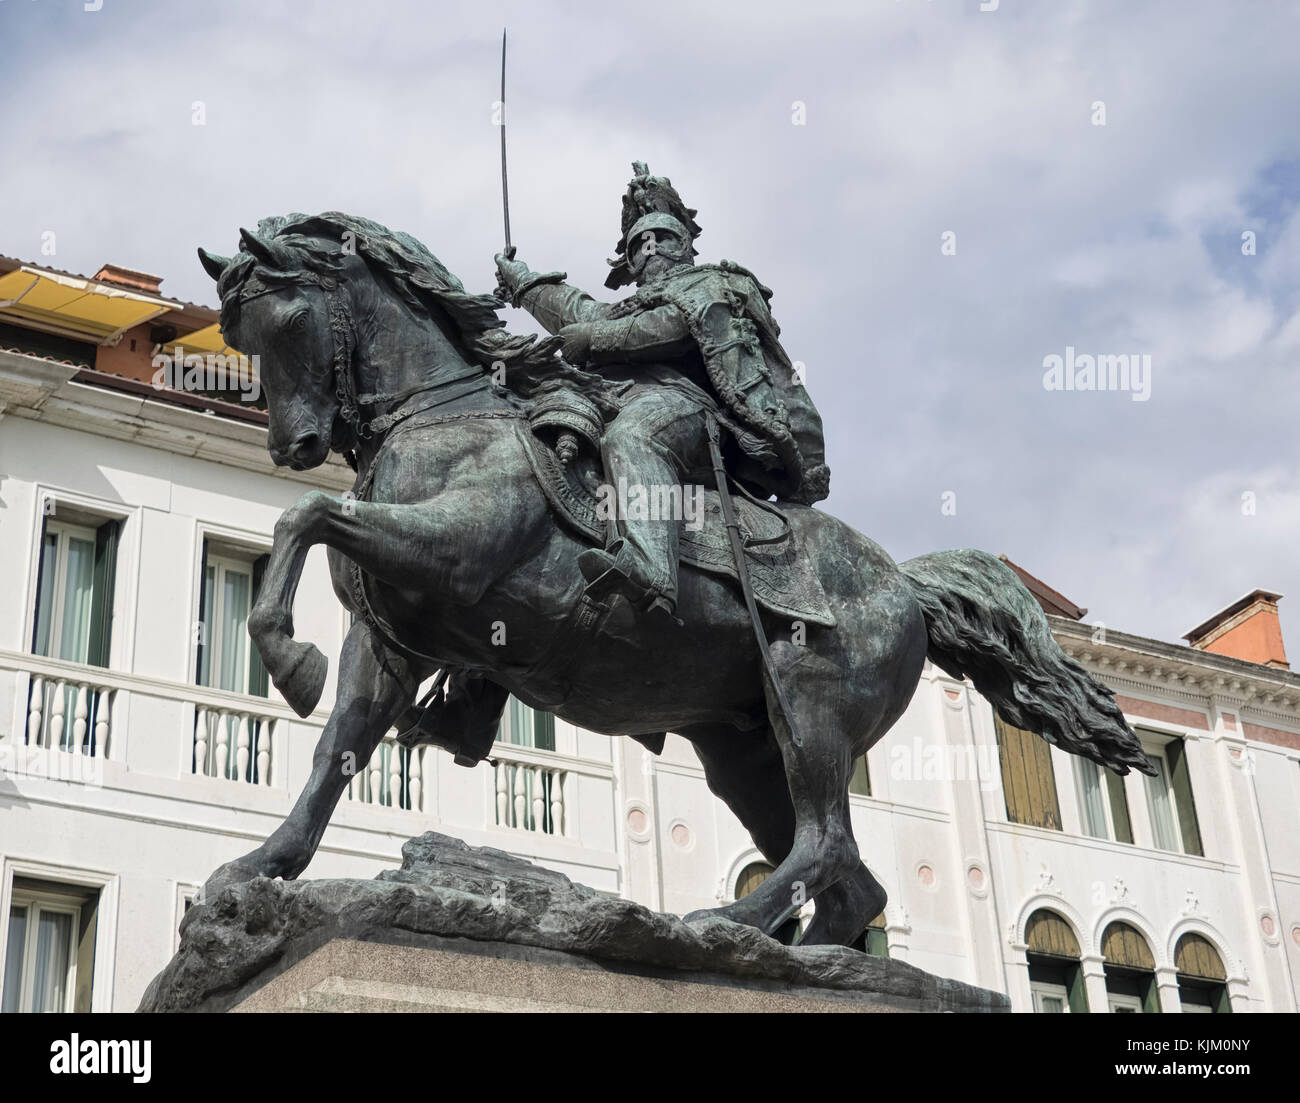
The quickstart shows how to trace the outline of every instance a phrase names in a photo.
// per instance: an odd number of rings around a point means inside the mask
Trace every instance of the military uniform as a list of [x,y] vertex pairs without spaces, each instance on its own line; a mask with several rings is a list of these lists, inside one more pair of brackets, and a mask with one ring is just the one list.
[[[565,359],[628,385],[619,414],[604,429],[602,454],[609,483],[652,488],[712,479],[707,420],[712,416],[728,431],[727,462],[729,473],[754,492],[810,505],[830,493],[820,416],[779,341],[779,329],[767,305],[772,293],[744,268],[730,263],[694,266],[690,246],[679,255],[663,254],[672,266],[619,303],[603,303],[565,282],[565,273],[539,274],[499,257],[504,284],[514,304],[528,310],[549,332],[563,337]],[[605,553],[588,552],[581,565],[591,583],[627,581],[624,592],[641,596],[643,606],[676,606],[679,521],[619,518],[617,538]],[[700,230],[665,178],[651,177],[640,163],[624,203],[623,240],[607,286],[616,287],[637,278],[637,242],[646,237],[652,256],[655,232],[689,242]]]

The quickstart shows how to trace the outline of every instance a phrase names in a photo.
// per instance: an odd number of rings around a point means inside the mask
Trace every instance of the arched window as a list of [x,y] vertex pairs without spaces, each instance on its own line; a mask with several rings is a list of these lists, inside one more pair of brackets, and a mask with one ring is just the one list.
[[746,865],[737,878],[734,895],[736,900],[742,899],[758,888],[774,871],[774,867],[762,860]]
[[1141,933],[1127,923],[1118,921],[1110,923],[1102,934],[1102,950],[1109,1008],[1112,1013],[1157,1013],[1161,1011],[1155,978],[1155,963],[1151,950]]
[[1085,988],[1080,965],[1080,947],[1076,936],[1067,921],[1057,913],[1047,909],[1039,909],[1030,916],[1026,925],[1027,958],[1035,1013],[1086,1013],[1088,1009]]
[[1175,961],[1178,978],[1180,1001],[1184,1013],[1231,1013],[1226,984],[1226,970],[1216,948],[1200,934],[1186,933],[1177,941],[1175,952]]

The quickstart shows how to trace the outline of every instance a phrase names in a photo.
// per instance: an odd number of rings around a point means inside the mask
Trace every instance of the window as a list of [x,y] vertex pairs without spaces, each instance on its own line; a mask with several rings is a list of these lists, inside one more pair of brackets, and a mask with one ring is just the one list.
[[1031,990],[1033,1001],[1033,1009],[1035,1013],[1069,1013],[1068,993],[1066,987],[1062,985],[1039,982],[1031,982]]
[[755,891],[774,871],[774,867],[765,862],[759,861],[747,865],[738,876],[734,895],[736,900],[740,900]]
[[59,885],[15,877],[6,932],[2,1006],[4,1012],[66,1012],[90,1010],[96,928],[98,892],[80,887]]
[[997,736],[1004,794],[1008,818],[1011,822],[1057,830],[1061,829],[1059,806],[1049,744],[1034,734],[1011,726],[995,715],[995,728]]
[[1081,822],[1084,832],[1092,837],[1129,843],[1133,842],[1128,806],[1122,778],[1088,759],[1076,756],[1073,759]]
[[872,956],[883,958],[889,958],[888,940],[885,922],[885,916],[883,912],[870,922],[866,932],[864,947],[866,952]]
[[253,559],[242,556],[236,551],[205,541],[202,566],[196,679],[198,684],[237,693],[265,697],[269,691],[267,673],[248,635],[247,623],[269,556]]
[[857,759],[849,785],[849,793],[857,795],[872,796],[869,770],[866,756],[865,754]]
[[1143,746],[1156,768],[1156,775],[1144,778],[1155,844],[1158,849],[1202,856],[1203,852],[1183,740],[1175,739],[1160,745],[1147,741]]
[[1085,987],[1081,971],[1079,943],[1071,927],[1063,917],[1049,909],[1040,909],[1030,916],[1026,925],[1027,958],[1034,1012],[1043,1013],[1086,1013],[1088,1009]]
[[1192,933],[1181,936],[1174,950],[1181,1008],[1184,1013],[1232,1013],[1226,985],[1226,971],[1217,950],[1205,937]]
[[109,521],[95,526],[92,518],[85,525],[47,519],[42,532],[33,649],[37,655],[101,667],[108,666],[111,635],[112,607],[119,522]]
[[499,741],[515,745],[551,751],[556,750],[554,718],[552,714],[532,709],[511,696],[502,719],[501,729],[498,734]]
[[1161,1010],[1155,978],[1153,956],[1144,937],[1131,925],[1117,921],[1108,925],[1103,934],[1102,947],[1106,987],[1110,1009],[1113,1013],[1157,1013]]

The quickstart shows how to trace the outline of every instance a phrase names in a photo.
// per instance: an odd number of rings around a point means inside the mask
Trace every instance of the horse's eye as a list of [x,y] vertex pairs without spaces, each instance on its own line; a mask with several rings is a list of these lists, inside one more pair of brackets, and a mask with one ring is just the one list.
[[308,321],[308,312],[304,310],[296,314],[293,318],[291,324],[292,328],[298,330],[305,329]]

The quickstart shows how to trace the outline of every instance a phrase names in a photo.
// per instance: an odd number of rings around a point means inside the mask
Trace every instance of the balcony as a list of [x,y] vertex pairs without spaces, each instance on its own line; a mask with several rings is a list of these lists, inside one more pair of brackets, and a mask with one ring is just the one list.
[[[264,814],[253,832],[270,831],[306,781],[327,711],[299,719],[280,699],[254,697],[0,649],[0,769],[9,774],[52,777],[169,799],[178,822],[235,822],[243,812]],[[488,763],[471,770],[453,765],[449,756],[434,747],[404,748],[390,734],[350,780],[333,822],[342,827],[399,838],[436,826],[478,844],[496,845],[539,857],[566,854],[584,866],[615,867],[614,770],[608,758],[579,756],[578,748],[599,756],[603,740],[566,728],[561,752],[503,742],[495,743]],[[24,767],[28,759],[44,758],[40,770]],[[92,804],[80,797],[69,805]]]

